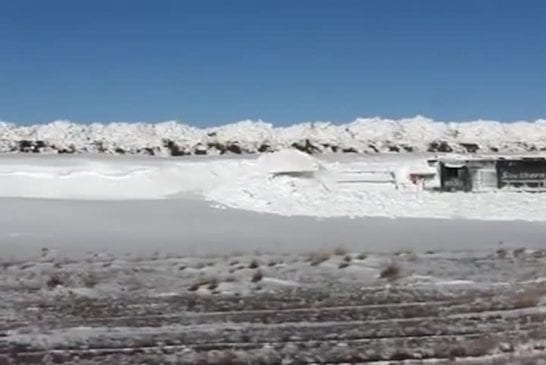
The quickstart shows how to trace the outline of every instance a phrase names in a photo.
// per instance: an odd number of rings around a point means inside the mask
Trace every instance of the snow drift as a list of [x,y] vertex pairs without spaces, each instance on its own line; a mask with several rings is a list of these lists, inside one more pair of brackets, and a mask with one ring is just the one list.
[[258,162],[268,173],[273,174],[307,173],[313,173],[319,171],[321,166],[317,160],[310,156],[301,152],[292,150],[282,150],[277,152],[265,154],[260,157]]
[[546,150],[546,120],[541,119],[533,122],[520,121],[511,123],[478,120],[470,122],[437,122],[421,116],[397,120],[377,118],[361,118],[347,124],[337,124],[326,122],[314,122],[298,124],[287,127],[275,127],[261,121],[243,121],[218,127],[200,129],[173,121],[158,123],[142,123],[78,124],[65,121],[29,126],[19,126],[7,123],[0,123],[0,152],[71,153],[142,154],[147,155],[174,156],[197,154],[202,155],[207,154],[216,155],[228,153],[236,154],[257,153],[280,150],[288,147],[309,153],[439,152],[517,152]]

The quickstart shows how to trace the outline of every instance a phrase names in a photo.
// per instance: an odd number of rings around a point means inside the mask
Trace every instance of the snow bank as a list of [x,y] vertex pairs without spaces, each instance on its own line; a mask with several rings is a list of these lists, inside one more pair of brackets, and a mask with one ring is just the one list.
[[290,147],[309,153],[322,153],[425,152],[516,152],[546,150],[546,120],[541,119],[531,122],[502,123],[493,121],[451,122],[439,122],[420,116],[396,120],[377,118],[360,118],[348,124],[338,124],[326,122],[312,122],[277,128],[261,121],[243,121],[218,127],[201,129],[172,121],[154,124],[144,123],[77,124],[66,121],[58,121],[48,124],[21,126],[0,122],[0,153],[13,152],[57,153],[88,153],[170,155],[210,154],[215,155],[227,153],[242,154],[275,151]]
[[[115,158],[39,156],[34,157],[18,156],[0,158],[0,198],[39,198],[73,200],[172,200],[181,205],[187,204],[187,197],[198,197],[207,201],[213,206],[288,216],[339,217],[397,217],[465,219],[546,221],[546,194],[535,194],[508,192],[472,193],[438,193],[407,188],[403,182],[409,172],[424,166],[424,158],[412,154],[400,155],[378,155],[334,161],[321,160],[293,151],[286,151],[253,158],[204,158],[170,159],[134,157]],[[395,171],[397,183],[391,181],[379,182],[360,181],[348,182],[342,178],[345,173],[369,172],[389,174]],[[320,170],[311,174],[272,174],[271,171],[304,170],[316,169],[320,165]]]
[[66,158],[57,156],[25,157],[17,158],[4,157],[0,159],[0,197],[11,197],[90,200],[134,200],[165,199],[175,194],[201,192],[211,188],[211,184],[219,183],[218,179],[229,175],[229,171],[222,171],[230,168],[230,161],[212,161],[203,163],[188,161],[183,163],[161,159],[131,158]]

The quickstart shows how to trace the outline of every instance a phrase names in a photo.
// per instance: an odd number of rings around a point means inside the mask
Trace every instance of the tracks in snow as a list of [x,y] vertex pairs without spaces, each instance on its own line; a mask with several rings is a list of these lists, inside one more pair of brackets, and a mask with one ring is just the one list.
[[[127,261],[110,265],[99,264],[108,275],[98,275],[119,284],[116,288],[90,291],[84,295],[76,288],[35,289],[27,282],[20,280],[21,287],[17,288],[9,275],[16,275],[32,266],[24,262],[2,272],[4,300],[0,307],[0,363],[110,363],[123,364],[146,363],[206,364],[349,363],[452,364],[539,364],[546,356],[546,317],[544,269],[544,255],[530,255],[517,266],[524,272],[513,272],[514,281],[510,284],[490,279],[505,276],[484,272],[481,285],[468,283],[454,286],[430,285],[426,282],[416,282],[403,277],[393,282],[379,280],[359,282],[347,272],[326,263],[312,268],[304,261],[293,260],[278,270],[263,268],[265,275],[300,282],[296,287],[260,287],[258,283],[238,291],[221,283],[219,289],[188,291],[189,278],[208,267],[218,266],[220,271],[233,267],[223,259],[212,265],[206,265],[191,273],[182,274],[185,270],[174,270],[176,259],[159,259],[152,261]],[[462,276],[474,275],[476,262],[489,268],[503,271],[511,266],[493,254],[473,261],[469,257],[445,259],[434,255],[402,263],[407,270],[439,270],[448,261],[459,266]],[[92,268],[94,263],[90,260],[71,262],[63,273]],[[255,271],[241,270],[242,274],[235,280],[243,280]],[[158,290],[174,289],[170,295],[157,295]],[[129,282],[136,280],[137,284],[130,290]],[[529,280],[529,272],[536,273],[536,278]]]

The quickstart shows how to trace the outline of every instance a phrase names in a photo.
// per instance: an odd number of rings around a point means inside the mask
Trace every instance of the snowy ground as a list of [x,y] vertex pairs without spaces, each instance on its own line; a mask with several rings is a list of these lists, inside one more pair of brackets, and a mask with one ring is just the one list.
[[[256,364],[353,363],[357,362],[415,364],[544,364],[545,353],[546,231],[545,194],[505,193],[454,194],[419,191],[406,180],[407,172],[425,170],[426,155],[325,156],[319,159],[290,152],[259,157],[144,158],[138,157],[13,155],[0,158],[0,364],[37,363],[114,364]],[[271,174],[286,171],[313,171],[300,176]],[[396,184],[380,182],[393,171]]]
[[340,245],[355,251],[366,250],[386,252],[408,249],[421,252],[428,250],[466,250],[528,247],[529,248],[545,248],[546,224],[542,222],[508,221],[504,222],[492,221],[404,218],[397,219],[366,217],[352,219],[345,217],[320,218],[303,216],[291,217],[232,209],[216,209],[203,200],[90,201],[5,198],[0,200],[0,251],[4,258],[36,255],[44,246],[66,257],[79,256],[90,251],[108,252],[117,255],[131,253],[150,255],[157,251],[182,255],[230,254],[234,252],[270,252],[303,253],[323,248],[332,249]]
[[[113,157],[5,156],[0,158],[0,245],[5,255],[28,255],[46,247],[73,254],[100,249],[121,253],[137,251],[148,254],[157,250],[181,254],[200,254],[260,251],[302,252],[311,249],[341,245],[357,250],[368,249],[382,251],[407,249],[420,250],[448,248],[471,249],[475,247],[496,248],[500,243],[512,247],[544,247],[546,234],[546,194],[493,192],[489,193],[442,193],[416,190],[405,178],[408,171],[425,169],[426,155],[382,155],[316,159],[290,152],[257,158],[218,158],[212,157],[190,158]],[[350,171],[391,171],[395,171],[398,189],[391,183],[340,183]],[[312,169],[319,165],[321,170],[313,177],[273,176],[270,171]]]
[[546,318],[546,251],[530,249],[505,249],[464,252],[433,251],[418,253],[411,251],[383,254],[367,251],[351,252],[339,247],[334,250],[316,250],[305,255],[260,253],[194,257],[160,254],[148,256],[131,255],[121,256],[92,252],[77,260],[64,258],[59,252],[44,250],[33,257],[18,261],[2,260],[0,270],[0,364],[50,364],[54,363],[91,364],[111,363],[120,364],[281,364],[354,363],[425,364],[544,364],[546,340],[544,325]]
[[[182,207],[188,197],[202,198],[218,208],[224,207],[290,216],[337,217],[391,217],[500,220],[546,221],[546,194],[521,193],[517,192],[443,193],[416,190],[407,179],[408,172],[430,170],[425,163],[427,154],[400,154],[366,155],[358,157],[324,157],[320,160],[292,151],[278,157],[274,154],[247,158],[218,158],[210,157],[177,159],[144,157],[113,157],[5,156],[0,158],[0,198],[35,198],[73,200],[108,200],[113,201],[162,200],[176,201]],[[320,164],[320,171],[312,178],[288,176],[273,176],[271,172],[280,169],[311,169]],[[390,183],[350,182],[353,178],[373,173],[382,178],[393,172],[397,185]]]

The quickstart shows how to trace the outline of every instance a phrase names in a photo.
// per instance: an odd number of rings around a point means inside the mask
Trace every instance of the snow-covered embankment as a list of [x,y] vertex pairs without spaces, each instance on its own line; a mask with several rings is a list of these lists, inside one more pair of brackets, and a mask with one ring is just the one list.
[[396,120],[378,118],[360,118],[345,124],[322,122],[301,123],[286,127],[277,127],[261,121],[244,121],[212,128],[198,128],[172,121],[160,123],[103,123],[81,124],[64,121],[28,126],[22,126],[0,122],[0,153],[19,152],[73,154],[78,153],[132,154],[170,156],[194,155],[249,154],[280,150],[289,147],[314,154],[329,153],[426,152],[523,152],[546,150],[546,121],[541,119],[533,122],[522,122],[504,123],[492,121],[452,122],[439,122],[420,116]]
[[[181,205],[188,196],[202,197],[217,207],[226,207],[266,213],[323,217],[345,216],[354,217],[401,217],[463,219],[546,221],[546,194],[495,192],[475,194],[461,193],[438,193],[414,190],[409,186],[380,183],[339,184],[340,175],[350,170],[393,171],[403,180],[410,165],[416,168],[424,165],[424,158],[416,155],[361,157],[340,162],[321,160],[294,151],[290,151],[256,158],[194,158],[182,160],[147,158],[104,158],[74,157],[70,158],[48,157],[2,157],[0,167],[0,197],[87,200],[179,200]],[[302,175],[298,171],[310,172]]]

